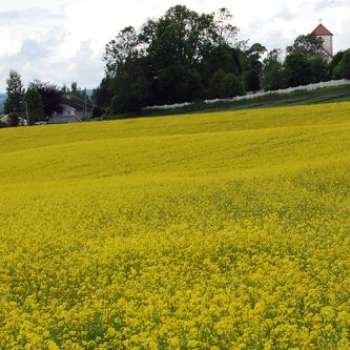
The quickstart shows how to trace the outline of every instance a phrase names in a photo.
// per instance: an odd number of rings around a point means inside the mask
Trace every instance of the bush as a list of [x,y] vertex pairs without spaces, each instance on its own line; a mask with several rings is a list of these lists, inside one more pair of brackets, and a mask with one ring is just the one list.
[[228,98],[233,97],[244,94],[244,89],[240,80],[234,74],[230,73],[226,73],[222,70],[218,70],[213,76],[210,83],[209,90],[209,98]]
[[237,96],[242,95],[244,94],[244,90],[243,86],[241,82],[235,74],[229,73],[230,74],[226,74],[223,81],[224,89],[228,94],[229,95],[225,97],[233,97]]

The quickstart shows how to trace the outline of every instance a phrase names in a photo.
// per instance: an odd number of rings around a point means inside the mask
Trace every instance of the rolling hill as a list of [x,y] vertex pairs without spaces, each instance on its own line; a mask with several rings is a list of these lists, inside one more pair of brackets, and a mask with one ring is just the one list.
[[0,348],[86,349],[345,349],[349,346],[350,306],[349,272],[350,266],[350,196],[350,102],[330,104],[209,113],[67,125],[29,127],[0,130],[0,249],[1,253],[0,272]]

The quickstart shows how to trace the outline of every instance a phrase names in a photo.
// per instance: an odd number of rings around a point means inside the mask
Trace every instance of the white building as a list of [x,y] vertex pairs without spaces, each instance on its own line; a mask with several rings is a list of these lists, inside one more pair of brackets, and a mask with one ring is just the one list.
[[311,34],[323,40],[323,49],[326,56],[329,61],[331,61],[333,57],[334,53],[333,48],[333,36],[334,36],[321,22],[313,31]]
[[87,120],[91,119],[93,115],[93,106],[89,103],[77,97],[64,97],[61,106],[62,111],[60,113],[56,112],[50,117],[48,123],[51,124],[58,124],[76,122]]

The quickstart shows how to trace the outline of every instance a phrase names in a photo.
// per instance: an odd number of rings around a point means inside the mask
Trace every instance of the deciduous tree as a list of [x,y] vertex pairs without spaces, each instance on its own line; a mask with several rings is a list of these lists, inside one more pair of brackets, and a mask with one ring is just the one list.
[[24,90],[20,74],[15,71],[11,71],[9,77],[7,81],[7,99],[5,102],[4,110],[6,114],[13,113],[18,114],[24,112]]

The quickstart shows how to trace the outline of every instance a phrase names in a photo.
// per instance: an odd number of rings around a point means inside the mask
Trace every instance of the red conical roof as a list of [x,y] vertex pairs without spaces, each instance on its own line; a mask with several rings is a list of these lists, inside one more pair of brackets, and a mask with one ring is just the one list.
[[312,34],[316,36],[333,36],[333,35],[324,25],[320,23],[314,30],[311,34]]

